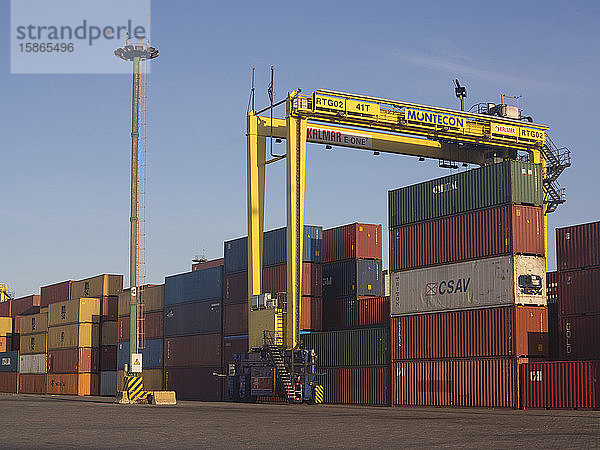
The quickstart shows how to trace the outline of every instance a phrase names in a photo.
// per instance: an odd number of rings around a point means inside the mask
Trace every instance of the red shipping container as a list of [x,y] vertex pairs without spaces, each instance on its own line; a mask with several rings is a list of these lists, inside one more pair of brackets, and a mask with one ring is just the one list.
[[548,334],[549,360],[553,361],[558,359],[559,353],[559,324],[558,303],[552,303],[548,305]]
[[439,360],[417,360],[393,362],[391,371],[392,385],[392,406],[437,406],[472,407],[495,407],[514,408],[518,407],[518,378],[517,373],[518,361],[516,357],[507,358],[447,359]]
[[11,312],[12,300],[7,300],[3,302],[0,302],[0,317],[12,317]]
[[546,272],[546,282],[547,302],[548,304],[557,303],[558,301],[559,290],[558,285],[558,271]]
[[[287,292],[287,264],[267,267],[262,268],[262,292],[266,292],[274,294],[282,292]],[[322,265],[317,263],[308,263],[304,262],[302,272],[302,296],[306,296],[321,297],[322,293]]]
[[18,393],[18,373],[14,372],[0,372],[0,392],[7,393]]
[[165,378],[166,390],[175,391],[178,400],[220,401],[221,397],[221,378],[213,375],[214,372],[220,373],[221,369],[220,366],[181,368],[169,368],[165,369]]
[[[162,338],[164,335],[164,311],[156,311],[154,312],[148,312],[144,314],[144,335],[145,339],[153,339]],[[118,341],[121,342],[129,341],[130,337],[129,316],[118,317]]]
[[71,285],[72,281],[68,280],[63,282],[41,287],[40,292],[40,306],[45,307],[53,303],[65,301],[70,300],[70,295]]
[[118,317],[118,296],[104,296],[101,300],[101,321],[117,321]]
[[559,272],[558,277],[560,314],[565,316],[569,315],[590,314],[600,314],[600,268],[592,268],[565,272]]
[[18,333],[13,333],[11,337],[11,347],[12,345],[11,351],[19,351],[20,349],[20,334]]
[[61,374],[70,374],[95,372],[99,371],[99,348],[80,348],[53,350],[48,350],[47,359],[48,369],[48,373]]
[[32,295],[23,297],[12,300],[11,312],[11,316],[15,317],[19,315],[23,315],[25,313],[31,312],[35,313],[40,311],[32,311],[33,307],[40,307],[40,295]]
[[318,297],[302,297],[301,300],[300,323],[300,330],[321,331],[322,329],[322,298]]
[[239,273],[227,274],[224,275],[224,285],[223,304],[233,304],[248,303],[248,272],[237,272]]
[[221,350],[222,340],[222,333],[214,334],[194,335],[179,337],[164,338],[164,363],[165,367],[183,367],[206,366],[214,366],[221,365],[222,361],[222,354]]
[[393,360],[429,359],[448,358],[519,356],[536,357],[548,357],[548,321],[547,308],[531,306],[509,306],[502,307],[391,317],[391,356]]
[[333,330],[351,328],[358,326],[359,320],[359,303],[357,297],[351,297],[349,298],[332,299],[323,302],[323,328],[326,330]]
[[389,366],[379,366],[377,367],[358,367],[318,369],[319,374],[315,378],[316,383],[324,386],[324,403],[365,405],[374,406],[386,406],[390,404],[390,392],[389,388],[390,384],[390,370]]
[[207,269],[222,266],[224,266],[224,258],[218,258],[220,259],[216,259],[192,264],[192,271],[204,270]]
[[390,325],[390,299],[389,295],[384,297],[358,297],[358,326],[379,325]]
[[235,304],[224,305],[223,310],[223,334],[227,336],[236,335],[248,335],[248,311],[249,307],[247,303]]
[[570,362],[559,361],[555,362],[537,362],[520,365],[522,408],[527,409],[531,408],[542,409],[568,409],[572,408],[583,409],[600,409],[600,361],[574,361]]
[[223,367],[226,371],[229,363],[233,363],[233,355],[243,353],[247,353],[249,349],[249,345],[248,336],[235,336],[231,337],[224,337],[223,342]]
[[464,261],[511,254],[545,255],[545,245],[544,222],[542,208],[538,207],[515,205],[506,205],[498,207],[476,211],[396,228],[390,231],[390,272],[408,270],[423,267],[448,264]]
[[46,394],[46,374],[19,374],[19,393],[40,394]]
[[560,271],[600,266],[600,221],[594,222],[556,229],[557,270]]
[[561,360],[589,360],[600,359],[600,314],[596,315],[585,315],[565,317],[560,317],[559,340],[559,355]]
[[374,224],[353,223],[323,231],[323,263],[353,259],[382,259],[382,226]]
[[100,346],[100,371],[117,371],[117,346]]

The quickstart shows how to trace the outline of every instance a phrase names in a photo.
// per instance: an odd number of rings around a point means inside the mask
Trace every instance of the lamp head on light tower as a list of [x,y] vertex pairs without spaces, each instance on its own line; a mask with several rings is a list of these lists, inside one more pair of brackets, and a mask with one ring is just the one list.
[[[114,52],[115,56],[125,61],[133,61],[132,125],[131,138],[131,194],[130,227],[130,345],[129,372],[141,372],[141,355],[138,355],[138,338],[142,335],[139,334],[138,303],[139,292],[138,287],[139,239],[138,230],[139,216],[138,185],[139,181],[138,166],[140,155],[140,104],[141,100],[140,89],[140,63],[157,58],[159,53],[157,49],[151,46],[147,38],[138,36],[132,37],[128,36],[124,46],[117,48]],[[136,363],[134,363],[134,354]]]

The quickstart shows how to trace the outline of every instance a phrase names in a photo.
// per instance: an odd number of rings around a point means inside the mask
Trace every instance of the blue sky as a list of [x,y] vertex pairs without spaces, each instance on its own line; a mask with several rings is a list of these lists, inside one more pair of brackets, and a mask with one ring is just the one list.
[[[152,67],[149,86],[147,224],[147,282],[163,282],[164,276],[189,270],[192,256],[205,250],[208,258],[222,257],[223,241],[246,234],[245,119],[251,66],[256,66],[257,106],[266,105],[269,65],[276,68],[276,99],[282,99],[290,89],[301,88],[305,92],[327,88],[457,109],[451,80],[458,77],[468,89],[467,106],[484,101],[499,101],[500,92],[522,96],[520,106],[538,122],[548,124],[553,141],[572,150],[573,165],[559,180],[567,189],[568,202],[549,217],[550,267],[554,268],[554,227],[600,219],[600,200],[596,192],[598,161],[596,147],[600,36],[600,6],[595,2],[462,2],[386,2],[213,2],[153,0],[151,18],[152,43],[162,52]],[[1,52],[0,84],[2,88],[0,189],[3,194],[0,222],[3,238],[0,277],[19,296],[39,292],[40,285],[107,272],[128,272],[130,77],[126,75],[10,75],[9,51],[9,1],[0,2]],[[387,190],[447,174],[434,160],[419,164],[418,159],[337,148],[327,153],[320,145],[309,145],[305,222],[326,227],[357,221],[380,223],[387,227]],[[268,169],[266,227],[284,226],[284,163]]]

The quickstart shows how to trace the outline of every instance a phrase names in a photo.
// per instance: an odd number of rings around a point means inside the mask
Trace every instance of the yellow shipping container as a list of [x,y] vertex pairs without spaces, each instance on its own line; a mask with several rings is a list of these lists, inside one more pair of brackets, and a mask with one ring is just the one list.
[[[147,391],[158,390],[163,390],[163,369],[153,369],[151,370],[143,370],[142,374],[143,380],[143,390]],[[120,369],[117,373],[117,391],[122,391],[124,383],[124,371]]]
[[22,334],[20,336],[20,348],[19,350],[22,355],[28,354],[32,354],[47,353],[47,337],[48,335],[46,331],[38,333]]
[[[142,287],[142,299],[144,306],[144,312],[162,311],[164,308],[164,284],[159,285],[147,285]],[[118,296],[118,316],[125,316],[130,314],[130,289],[126,289]]]
[[101,301],[97,298],[81,298],[62,302],[54,303],[49,306],[48,325],[50,327],[61,325],[80,323],[98,323],[100,320],[100,307]]
[[123,290],[123,275],[112,275],[105,274],[96,276],[73,282],[72,282],[70,291],[71,299],[75,299],[87,297],[99,297],[117,295]]
[[10,317],[0,317],[0,336],[4,337],[8,336],[12,334],[12,327],[13,319]]
[[42,332],[47,332],[48,326],[48,308],[44,308],[46,312],[41,312],[37,314],[22,316],[20,320],[20,330],[21,334],[37,333]]
[[52,350],[82,347],[99,347],[99,324],[83,323],[81,324],[75,324],[52,327],[48,328],[48,350]]
[[116,321],[106,321],[101,324],[101,344],[104,346],[116,346],[118,342],[118,329]]

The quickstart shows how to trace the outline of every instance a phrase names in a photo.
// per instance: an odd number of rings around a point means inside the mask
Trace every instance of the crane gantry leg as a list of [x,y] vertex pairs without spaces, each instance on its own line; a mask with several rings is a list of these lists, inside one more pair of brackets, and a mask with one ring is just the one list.
[[[252,296],[261,294],[262,255],[264,219],[265,170],[266,137],[257,135],[258,117],[252,113],[249,113],[247,127],[247,183],[248,219],[248,309],[251,309]],[[252,323],[253,315],[249,313],[249,329],[252,329]]]

